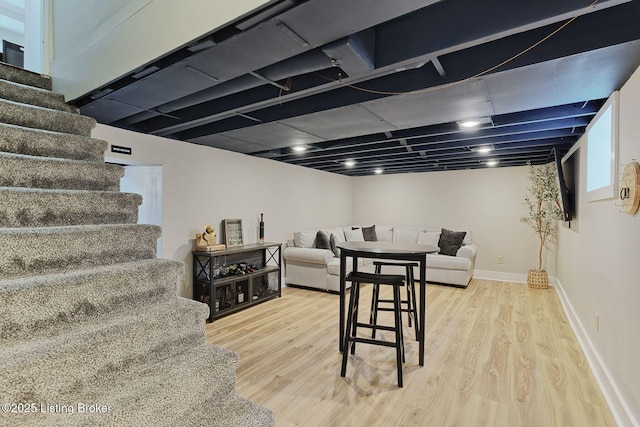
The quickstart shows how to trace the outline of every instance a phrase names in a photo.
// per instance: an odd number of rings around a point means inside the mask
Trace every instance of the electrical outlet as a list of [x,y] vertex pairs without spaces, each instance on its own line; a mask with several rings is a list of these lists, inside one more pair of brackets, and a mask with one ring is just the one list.
[[595,331],[598,332],[599,332],[599,314],[597,313],[595,313],[594,320]]
[[498,256],[497,259],[497,263],[500,264],[504,264],[504,257],[502,256]]

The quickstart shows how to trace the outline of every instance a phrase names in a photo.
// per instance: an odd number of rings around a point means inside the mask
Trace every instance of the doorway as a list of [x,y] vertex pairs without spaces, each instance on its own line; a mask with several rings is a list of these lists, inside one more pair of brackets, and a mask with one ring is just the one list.
[[47,3],[43,0],[0,0],[0,61],[44,75],[49,73],[47,42],[44,37],[48,32],[48,10]]
[[[125,169],[125,174],[121,180],[121,192],[141,194],[143,201],[139,208],[138,219],[138,224],[152,224],[162,227],[163,214],[162,201],[162,166],[156,165],[124,165]],[[162,258],[162,237],[159,237],[157,245],[157,257]]]

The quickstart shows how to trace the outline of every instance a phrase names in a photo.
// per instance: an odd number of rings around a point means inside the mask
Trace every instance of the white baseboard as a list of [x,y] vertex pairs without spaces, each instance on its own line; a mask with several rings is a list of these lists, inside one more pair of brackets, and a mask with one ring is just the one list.
[[571,326],[577,338],[597,381],[618,426],[627,426],[640,427],[639,421],[635,418],[626,402],[622,396],[606,365],[604,364],[591,340],[590,340],[582,323],[578,317],[559,280],[555,281],[558,295]]
[[[473,274],[473,278],[483,279],[487,280],[504,281],[519,283],[527,283],[527,274],[513,273],[501,272],[495,271],[479,270],[475,269]],[[550,285],[556,284],[556,278],[551,276],[549,278]]]

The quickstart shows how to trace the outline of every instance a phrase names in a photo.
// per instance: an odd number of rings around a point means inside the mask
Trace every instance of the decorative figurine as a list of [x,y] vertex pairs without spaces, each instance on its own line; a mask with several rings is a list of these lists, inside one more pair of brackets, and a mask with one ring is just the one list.
[[221,250],[226,249],[226,245],[222,244],[216,244],[217,237],[215,229],[210,224],[206,224],[204,230],[204,232],[196,234],[196,250],[201,251],[210,251]]

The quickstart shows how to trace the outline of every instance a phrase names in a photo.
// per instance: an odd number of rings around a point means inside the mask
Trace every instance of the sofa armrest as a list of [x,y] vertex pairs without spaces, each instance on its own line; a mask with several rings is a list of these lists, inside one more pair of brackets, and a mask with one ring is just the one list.
[[474,244],[469,244],[460,247],[456,254],[457,257],[463,257],[469,259],[473,264],[476,254],[477,250],[477,246]]
[[283,253],[284,260],[299,261],[315,264],[320,264],[327,265],[333,261],[334,255],[332,251],[324,249],[311,248],[287,247]]

